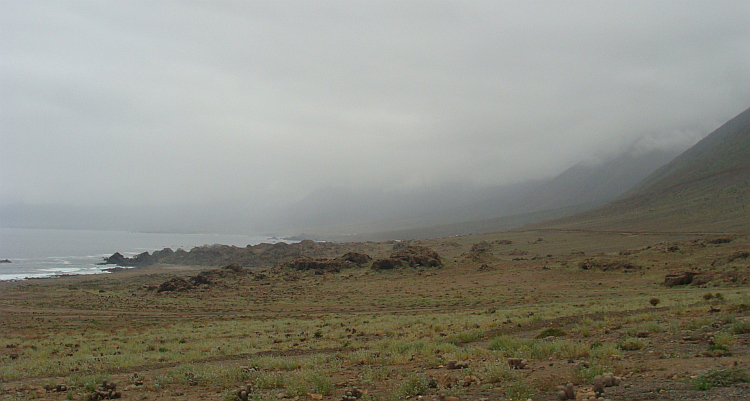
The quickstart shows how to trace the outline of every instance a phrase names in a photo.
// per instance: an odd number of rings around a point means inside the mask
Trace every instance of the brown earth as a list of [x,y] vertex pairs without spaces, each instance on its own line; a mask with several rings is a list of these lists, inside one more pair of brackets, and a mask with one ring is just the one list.
[[[750,392],[747,382],[700,391],[693,384],[710,369],[746,369],[750,366],[749,335],[735,329],[750,324],[750,262],[743,256],[750,248],[746,236],[693,235],[536,231],[504,233],[396,243],[362,243],[310,248],[312,253],[295,252],[291,266],[272,259],[257,268],[159,265],[100,275],[0,283],[0,399],[87,399],[96,379],[116,383],[122,399],[153,400],[233,399],[234,392],[251,382],[253,399],[341,399],[356,386],[362,400],[389,400],[414,376],[458,384],[450,388],[428,388],[420,398],[438,399],[441,389],[462,400],[509,399],[557,400],[556,386],[572,382],[579,388],[590,386],[594,368],[623,377],[621,386],[605,388],[604,396],[611,400],[745,400]],[[321,373],[334,386],[324,394],[295,394],[291,384],[264,389],[259,375],[293,377],[307,368],[274,366],[297,363]],[[490,364],[506,365],[517,349],[496,349],[498,338],[532,342],[541,348],[549,344],[562,344],[555,354],[523,355],[529,364],[499,380],[492,379]],[[410,248],[430,260],[440,260],[443,267],[420,265],[377,272],[369,265]],[[684,271],[698,272],[709,278],[697,285],[664,286],[665,275]],[[349,252],[370,256],[339,270],[316,268]],[[545,329],[558,329],[557,335],[534,341]],[[447,369],[452,359],[469,365],[463,369]],[[614,355],[598,355],[596,349],[610,346]],[[723,349],[710,345],[723,339]]]

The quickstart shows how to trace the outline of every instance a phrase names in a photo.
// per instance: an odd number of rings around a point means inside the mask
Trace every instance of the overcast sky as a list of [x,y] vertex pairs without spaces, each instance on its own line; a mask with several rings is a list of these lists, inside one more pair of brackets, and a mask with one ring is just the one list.
[[494,185],[552,176],[575,164],[629,149],[686,148],[750,105],[750,1],[486,1],[59,1],[1,0],[0,9],[0,202],[92,204],[171,204],[242,200],[249,204],[294,202],[317,188],[341,185],[392,188],[423,188],[453,182]]

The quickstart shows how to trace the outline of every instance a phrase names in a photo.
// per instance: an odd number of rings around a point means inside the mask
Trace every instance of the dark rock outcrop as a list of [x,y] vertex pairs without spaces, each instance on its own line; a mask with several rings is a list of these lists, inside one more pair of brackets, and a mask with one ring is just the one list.
[[627,271],[640,269],[640,267],[634,264],[624,260],[591,259],[587,259],[579,263],[579,268],[583,270],[589,270],[598,269],[604,271],[608,271],[623,270]]
[[158,293],[165,292],[182,292],[187,291],[195,287],[193,284],[181,277],[174,277],[162,283],[158,288],[156,292]]
[[677,273],[673,273],[667,274],[664,281],[664,286],[671,287],[679,285],[684,285],[691,284],[694,278],[699,275],[699,273],[693,272],[681,272]]
[[104,264],[112,264],[124,267],[140,267],[152,265],[159,262],[159,258],[146,252],[139,254],[132,258],[128,258],[124,256],[118,252],[109,257],[104,259]]
[[352,262],[360,266],[368,263],[373,259],[369,255],[356,252],[348,252],[340,257],[339,260]]
[[407,246],[407,247],[390,255],[391,259],[399,260],[411,267],[423,266],[428,267],[442,267],[442,262],[438,253],[432,249],[422,246]]
[[399,267],[442,267],[443,263],[438,253],[431,249],[423,246],[408,246],[398,251],[393,253],[387,258],[375,260],[372,265],[372,269],[377,270],[390,270]]

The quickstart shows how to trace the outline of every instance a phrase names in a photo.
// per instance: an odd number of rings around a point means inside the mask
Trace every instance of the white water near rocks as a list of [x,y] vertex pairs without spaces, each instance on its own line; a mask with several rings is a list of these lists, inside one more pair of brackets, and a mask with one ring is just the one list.
[[203,234],[172,234],[111,231],[0,228],[0,260],[8,259],[12,263],[0,263],[0,281],[15,280],[75,274],[92,274],[107,273],[103,270],[113,265],[98,265],[107,257],[118,251],[125,256],[131,256],[144,252],[151,252],[168,247],[174,250],[180,248],[189,250],[197,246],[214,244],[231,245],[242,247],[267,242],[271,243],[283,241],[277,238],[247,235]]

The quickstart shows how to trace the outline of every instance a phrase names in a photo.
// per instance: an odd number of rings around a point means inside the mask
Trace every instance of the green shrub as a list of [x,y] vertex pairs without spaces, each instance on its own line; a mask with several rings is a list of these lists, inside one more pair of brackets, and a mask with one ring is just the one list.
[[730,345],[732,345],[736,343],[736,339],[730,334],[724,332],[720,332],[715,335],[713,340],[715,345],[725,346]]
[[310,371],[304,371],[296,372],[288,377],[286,381],[286,389],[292,397],[302,396],[309,393],[314,394],[329,395],[332,393],[334,386],[328,376],[321,372],[312,370]]
[[519,379],[513,381],[505,386],[505,391],[508,396],[510,400],[527,400],[534,392],[535,386],[528,380],[519,378]]
[[566,336],[567,334],[566,332],[561,329],[557,328],[550,327],[543,330],[534,338],[539,339],[543,339],[549,337],[557,337]]
[[429,380],[425,375],[413,373],[405,378],[402,382],[397,385],[392,394],[394,399],[400,400],[419,395],[426,395],[429,389]]
[[516,376],[516,372],[512,370],[508,363],[502,361],[489,362],[485,367],[485,371],[480,374],[484,382],[491,383],[497,383],[512,380]]
[[628,351],[633,351],[642,349],[646,347],[647,343],[645,340],[638,338],[632,338],[632,337],[624,340],[619,343],[618,346],[620,349]]
[[573,375],[576,380],[585,383],[593,383],[594,378],[598,375],[602,375],[611,371],[611,369],[607,366],[601,366],[593,363],[587,368],[581,365],[573,372]]
[[592,344],[590,348],[591,349],[589,355],[593,358],[602,359],[611,357],[617,355],[621,354],[620,350],[616,344],[612,343],[604,343],[598,342]]
[[727,369],[715,370],[705,373],[694,379],[692,383],[694,388],[701,391],[707,391],[716,386],[723,387],[729,386],[735,383],[750,381],[750,377],[748,374],[747,369],[737,366]]
[[732,333],[735,334],[745,334],[750,333],[750,322],[746,321],[738,321],[733,324],[732,329]]

